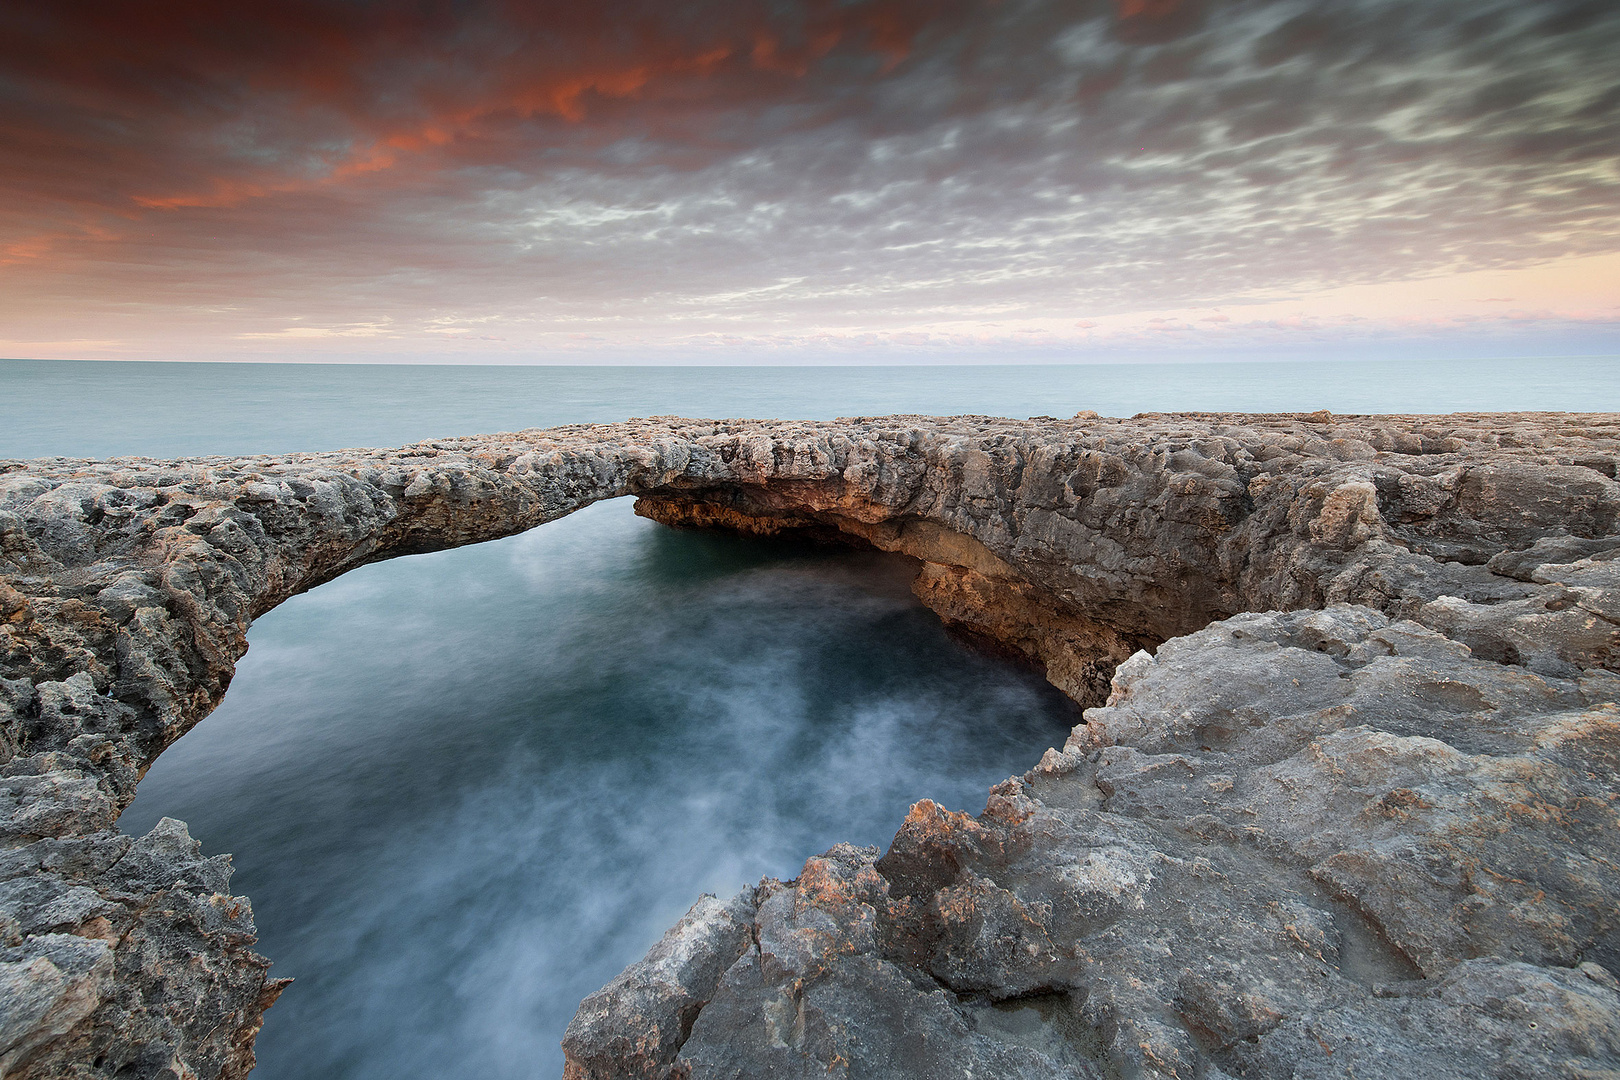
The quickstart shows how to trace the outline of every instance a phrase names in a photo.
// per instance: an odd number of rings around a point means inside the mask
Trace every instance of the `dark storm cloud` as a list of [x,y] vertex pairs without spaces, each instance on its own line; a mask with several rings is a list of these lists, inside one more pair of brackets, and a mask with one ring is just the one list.
[[230,305],[239,330],[377,336],[419,330],[471,333],[486,325],[623,329],[659,338],[737,330],[789,338],[823,326],[897,326],[1179,305],[1617,251],[1620,192],[1620,10],[1610,3],[1366,0],[797,3],[412,4],[134,5],[8,6],[0,29],[0,178],[7,305],[180,313]]

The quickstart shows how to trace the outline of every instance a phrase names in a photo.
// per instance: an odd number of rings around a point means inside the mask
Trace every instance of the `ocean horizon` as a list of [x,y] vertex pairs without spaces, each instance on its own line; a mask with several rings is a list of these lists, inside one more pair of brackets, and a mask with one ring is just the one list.
[[1488,360],[1354,361],[1346,360],[885,366],[714,366],[311,364],[220,362],[0,360],[0,385],[7,402],[7,424],[0,428],[0,458],[242,455],[401,445],[427,439],[651,416],[808,420],[897,414],[1067,417],[1087,408],[1109,417],[1159,411],[1331,411],[1344,414],[1620,410],[1620,356]]

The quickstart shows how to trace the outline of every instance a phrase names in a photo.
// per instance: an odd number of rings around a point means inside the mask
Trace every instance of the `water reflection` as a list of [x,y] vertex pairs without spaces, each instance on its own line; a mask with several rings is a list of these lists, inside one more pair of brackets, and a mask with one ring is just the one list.
[[639,519],[619,500],[508,541],[362,568],[262,618],[225,704],[155,764],[121,825],[138,834],[165,814],[187,820],[207,851],[236,854],[235,889],[253,897],[263,951],[297,982],[269,1014],[259,1042],[260,1078],[556,1077],[562,1068],[558,1040],[578,1001],[639,955],[703,890],[725,894],[765,874],[792,876],[806,857],[840,840],[886,845],[910,803],[923,795],[976,812],[989,784],[1028,767],[1078,719],[1072,705],[1035,676],[961,649],[908,593],[913,564],[903,558],[670,531]]

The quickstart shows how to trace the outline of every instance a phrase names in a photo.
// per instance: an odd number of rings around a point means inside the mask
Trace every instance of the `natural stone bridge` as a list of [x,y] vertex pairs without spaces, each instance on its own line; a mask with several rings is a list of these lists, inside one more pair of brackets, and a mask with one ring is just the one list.
[[203,856],[178,821],[133,840],[114,828],[145,767],[221,700],[253,619],[293,595],[369,561],[505,537],[608,497],[638,495],[640,511],[669,524],[818,532],[917,557],[917,594],[953,626],[1029,655],[1089,711],[1066,745],[994,791],[978,819],[918,803],[888,853],[842,846],[809,861],[799,879],[700,902],[651,954],[582,1006],[565,1043],[573,1077],[1620,1076],[1620,815],[1620,415],[1306,416],[1152,415],[1126,420],[891,417],[808,424],[661,419],[429,442],[396,450],[214,459],[0,462],[0,1077],[236,1077],[248,1070],[261,1014],[281,990],[256,954],[248,900],[228,895],[228,860]]

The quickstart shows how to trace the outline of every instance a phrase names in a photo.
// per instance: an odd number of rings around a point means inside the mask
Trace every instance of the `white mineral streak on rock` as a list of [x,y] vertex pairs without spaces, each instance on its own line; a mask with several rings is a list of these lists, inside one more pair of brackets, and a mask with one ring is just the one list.
[[1039,422],[901,417],[827,423],[646,420],[283,458],[0,462],[0,1077],[241,1077],[262,1015],[281,989],[257,955],[247,898],[230,896],[228,859],[204,857],[178,821],[133,841],[113,829],[145,765],[219,703],[253,619],[292,595],[369,561],[507,536],[621,494],[658,521],[764,533],[799,530],[918,557],[917,595],[956,628],[1029,656],[1088,709],[1085,722],[1026,775],[998,785],[977,818],[918,802],[886,854],[841,845],[808,861],[796,882],[766,882],[729,902],[703,898],[649,955],[583,1004],[566,1042],[569,1077],[1324,1077],[1612,1076],[1620,1070],[1620,817],[1620,484],[1620,416],[1337,417],[1188,414]]

